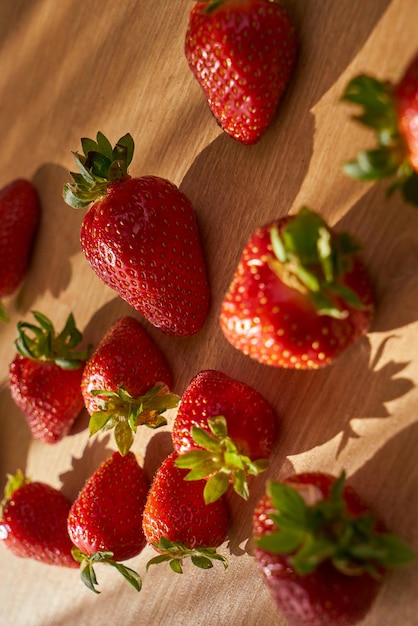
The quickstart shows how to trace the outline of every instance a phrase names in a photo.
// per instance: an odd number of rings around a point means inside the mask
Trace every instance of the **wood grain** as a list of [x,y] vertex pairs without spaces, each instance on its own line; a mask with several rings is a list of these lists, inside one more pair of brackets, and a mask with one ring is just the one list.
[[[227,572],[218,566],[207,572],[192,572],[188,566],[181,577],[163,567],[144,572],[150,548],[129,563],[145,577],[140,595],[104,567],[98,573],[102,594],[97,597],[82,586],[76,573],[16,558],[1,548],[0,623],[24,626],[86,626],[91,623],[155,626],[286,626],[273,605],[252,559],[249,542],[252,510],[268,478],[280,478],[295,470],[318,469],[336,473],[345,468],[351,481],[391,527],[418,550],[416,453],[418,438],[417,407],[418,212],[404,205],[399,197],[386,198],[384,185],[360,184],[344,178],[339,165],[371,140],[368,133],[350,121],[352,111],[339,101],[344,85],[356,74],[362,71],[396,80],[416,51],[417,0],[286,0],[300,31],[301,49],[298,66],[273,126],[258,145],[245,148],[221,133],[187,67],[183,53],[184,34],[191,5],[190,0],[125,0],[119,3],[102,0],[3,0],[0,27],[0,136],[2,140],[0,187],[20,176],[33,180],[42,201],[43,217],[30,271],[19,292],[5,302],[13,320],[0,328],[0,476],[20,468],[34,479],[49,482],[74,499],[87,477],[114,448],[111,437],[87,439],[87,415],[82,413],[71,436],[52,447],[33,441],[7,390],[8,365],[13,358],[16,323],[36,309],[48,314],[59,328],[72,310],[87,340],[96,344],[113,321],[133,311],[97,279],[85,261],[78,240],[83,211],[70,210],[60,196],[73,164],[71,152],[80,148],[79,139],[103,131],[112,141],[129,131],[137,141],[131,170],[132,175],[153,174],[169,178],[190,197],[196,210],[207,259],[212,291],[212,309],[205,327],[196,337],[180,340],[169,338],[144,324],[175,370],[175,391],[180,393],[199,369],[217,368],[254,386],[272,402],[279,414],[280,430],[269,473],[254,482],[248,503],[229,498],[232,518],[230,541],[221,549],[231,560]],[[371,332],[328,369],[317,372],[288,372],[262,366],[237,353],[223,338],[217,320],[220,303],[246,240],[256,225],[296,210],[305,204],[322,213],[334,226],[349,230],[364,242],[364,256],[376,285],[378,312]],[[391,574],[364,626],[412,626],[417,623],[416,565]],[[140,433],[134,448],[150,475],[171,448],[170,425],[156,433]]]

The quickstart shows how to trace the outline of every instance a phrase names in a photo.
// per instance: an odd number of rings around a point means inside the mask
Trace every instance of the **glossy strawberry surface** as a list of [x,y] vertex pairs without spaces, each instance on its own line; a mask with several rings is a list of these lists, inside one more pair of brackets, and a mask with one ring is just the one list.
[[145,542],[142,526],[142,514],[149,486],[145,475],[134,454],[130,452],[123,456],[115,451],[96,471],[87,481],[72,506],[68,516],[68,531],[72,541],[83,554],[92,555],[100,551],[107,551],[113,553],[112,560],[121,561],[134,557],[143,549]]
[[395,103],[397,111],[399,127],[407,145],[410,160],[415,171],[418,172],[418,54],[410,63],[406,70],[404,75],[395,88]]
[[71,370],[65,370],[55,363],[28,358],[17,354],[11,363],[9,369],[9,387],[12,398],[24,415],[33,437],[45,443],[52,444],[57,442],[67,435],[84,406],[80,385],[82,377],[83,367]]
[[16,290],[22,281],[27,271],[40,218],[40,206],[37,193],[31,182],[24,179],[17,179],[0,190],[0,296],[10,295]]
[[240,452],[249,456],[253,459],[267,458],[271,451],[276,431],[276,418],[273,408],[260,393],[248,385],[230,377],[222,372],[213,370],[206,370],[198,373],[190,382],[182,396],[177,415],[174,421],[172,435],[174,447],[177,453],[182,454],[196,447],[191,431],[193,426],[197,426],[209,432],[207,419],[221,415],[226,418],[229,436],[237,445]]
[[21,485],[5,502],[0,520],[0,536],[4,545],[18,557],[29,558],[48,564],[69,567],[78,567],[71,554],[72,544],[67,531],[67,518],[71,503],[61,492],[46,484],[38,482],[28,482]]
[[209,290],[204,259],[195,215],[189,200],[175,185],[164,179],[152,175],[139,178],[127,178],[110,184],[104,197],[96,201],[89,209],[83,220],[81,231],[81,244],[87,260],[99,277],[151,323],[167,334],[179,336],[191,335],[200,330],[207,316],[209,304]]
[[108,330],[87,362],[83,372],[81,387],[85,405],[90,415],[100,408],[101,396],[91,393],[96,390],[106,390],[115,391],[121,386],[134,397],[141,396],[157,383],[162,383],[170,387],[172,382],[172,374],[164,356],[156,344],[138,320],[130,316],[125,316],[118,319]]
[[202,88],[214,117],[225,132],[244,144],[255,144],[270,125],[294,68],[298,49],[296,30],[291,17],[280,4],[262,0],[224,0],[196,3],[191,12],[185,42],[185,54],[191,70]]
[[340,319],[327,314],[319,314],[310,297],[282,280],[272,266],[273,255],[270,232],[273,224],[280,230],[290,221],[286,218],[282,218],[257,229],[246,244],[236,271],[222,303],[220,314],[220,324],[224,334],[231,344],[252,358],[262,363],[279,367],[301,369],[316,369],[329,364],[369,329],[374,313],[374,298],[372,284],[364,265],[358,256],[353,256],[350,269],[340,277],[339,282],[356,294],[361,303],[359,307],[343,304],[338,296],[333,297],[336,304],[340,303],[345,312]]
[[[301,575],[295,571],[290,556],[271,553],[256,547],[255,557],[265,581],[280,612],[292,626],[348,626],[358,623],[368,612],[381,586],[381,580],[377,580],[366,573],[358,575],[347,575],[340,572],[328,561],[321,563],[313,573]],[[298,488],[305,499],[312,502],[328,497],[334,477],[320,473],[306,473],[289,477],[285,482]],[[256,539],[272,532],[276,527],[269,515],[272,511],[272,502],[267,494],[259,502],[253,514],[253,534]],[[344,489],[344,498],[349,513],[356,516],[370,511],[352,488],[346,485]]]
[[143,528],[147,543],[158,544],[162,538],[167,539],[171,542],[180,542],[188,548],[205,547],[216,547],[222,544],[226,537],[228,524],[228,515],[226,505],[222,499],[210,504],[205,504],[203,497],[203,491],[205,484],[203,480],[188,482],[183,479],[187,472],[175,466],[176,453],[172,453],[163,462],[155,474],[148,496],[143,515]]

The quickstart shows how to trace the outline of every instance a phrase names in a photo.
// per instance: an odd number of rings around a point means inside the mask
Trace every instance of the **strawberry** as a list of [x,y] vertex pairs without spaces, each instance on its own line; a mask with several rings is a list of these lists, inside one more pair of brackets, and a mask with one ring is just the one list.
[[81,381],[81,389],[85,405],[91,417],[89,427],[91,435],[99,431],[113,428],[117,446],[120,454],[126,454],[133,442],[133,438],[138,426],[144,424],[152,428],[156,428],[167,423],[162,413],[168,409],[177,406],[178,397],[168,392],[172,382],[172,374],[163,354],[139,322],[134,317],[126,316],[120,318],[111,326],[86,364]]
[[172,570],[177,573],[182,573],[182,561],[189,557],[194,565],[205,570],[213,567],[212,560],[220,560],[226,568],[227,562],[225,557],[216,552],[216,547],[220,546],[226,538],[228,522],[228,513],[223,498],[209,504],[205,504],[203,496],[205,481],[201,480],[190,482],[184,480],[186,471],[175,466],[177,455],[174,451],[163,462],[157,471],[152,482],[143,513],[143,528],[146,540],[160,554],[148,562],[147,568],[153,564],[168,561]]
[[353,118],[375,132],[377,145],[373,149],[360,151],[355,159],[344,164],[344,171],[353,178],[364,181],[379,180],[388,178],[392,181],[388,190],[390,194],[397,189],[401,192],[405,201],[418,206],[418,54],[411,61],[401,79],[395,83],[379,80],[375,77],[363,74],[350,80],[341,98],[360,107],[361,113]]
[[344,473],[337,479],[327,474],[310,472],[289,477],[285,482],[271,482],[255,509],[253,517],[253,532],[255,544],[255,558],[266,583],[279,610],[293,626],[347,626],[355,624],[365,616],[379,591],[387,568],[405,564],[413,558],[411,550],[397,537],[386,532],[385,528],[353,489],[345,483]]
[[360,246],[346,233],[335,233],[320,216],[304,207],[297,215],[280,218],[256,230],[246,245],[234,277],[221,305],[220,324],[225,336],[232,345],[259,362],[273,366],[302,369],[316,369],[329,364],[364,333],[368,331],[375,308],[372,286],[363,264],[356,252]]
[[17,353],[9,368],[9,389],[15,403],[23,413],[34,438],[48,444],[56,443],[68,434],[74,422],[83,408],[83,400],[80,387],[83,367],[91,347],[75,350],[82,340],[82,335],[75,325],[73,314],[69,315],[63,330],[57,335],[51,321],[43,314],[35,311],[33,314],[38,325],[25,322],[18,322],[18,338],[15,343]]
[[[0,297],[7,296],[15,292],[25,277],[30,260],[33,246],[40,219],[40,206],[37,193],[32,183],[24,179],[16,179],[0,190]],[[8,316],[0,304],[0,320],[8,321]]]
[[222,130],[243,144],[255,144],[266,131],[273,119],[284,91],[294,70],[298,51],[298,40],[295,26],[288,12],[279,4],[266,0],[211,0],[196,3],[191,11],[185,39],[185,55],[192,72],[203,90],[211,111]]
[[118,562],[132,558],[141,552],[146,543],[142,529],[142,515],[149,487],[146,477],[134,454],[130,452],[123,456],[116,451],[107,459],[100,466],[86,482],[72,506],[68,516],[68,529],[69,535],[74,544],[73,556],[81,566],[81,578],[85,585],[95,593],[99,593],[96,588],[97,582],[93,565],[98,562],[113,566],[139,591],[141,587],[141,579],[135,571]]
[[91,205],[83,220],[80,234],[81,246],[89,263],[98,276],[152,324],[167,334],[178,336],[192,335],[200,330],[208,314],[209,296],[206,268],[195,215],[189,200],[174,184],[160,177],[148,176],[133,179],[127,172],[133,155],[134,145],[132,137],[128,134],[121,138],[113,149],[103,133],[97,133],[97,142],[86,138],[81,140],[84,154],[75,153],[75,161],[79,172],[71,174],[75,182],[64,186],[64,199],[71,206],[79,208]]
[[205,503],[213,502],[224,494],[231,482],[236,492],[246,500],[249,495],[247,475],[257,475],[268,468],[268,460],[275,437],[276,421],[274,410],[261,394],[247,384],[234,379],[219,371],[206,370],[200,372],[193,378],[182,396],[177,415],[173,423],[172,436],[175,451],[180,455],[176,462],[177,467],[192,469],[186,476],[186,480],[192,480],[208,478],[204,491]]
[[39,482],[31,482],[19,469],[14,476],[9,475],[0,509],[0,537],[7,548],[18,557],[29,558],[48,564],[67,567],[78,567],[71,554],[72,544],[67,531],[67,517],[72,503],[62,493],[49,485]]

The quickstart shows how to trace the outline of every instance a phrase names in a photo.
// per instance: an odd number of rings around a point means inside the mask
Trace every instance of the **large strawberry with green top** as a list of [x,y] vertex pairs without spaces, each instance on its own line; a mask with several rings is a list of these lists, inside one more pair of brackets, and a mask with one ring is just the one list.
[[198,373],[191,381],[182,396],[172,430],[172,437],[175,451],[179,454],[176,465],[191,471],[185,476],[186,480],[208,479],[204,491],[205,502],[212,502],[224,494],[231,483],[238,494],[247,499],[249,495],[248,475],[257,475],[267,469],[270,455],[276,432],[276,417],[273,408],[261,394],[250,386],[219,371],[206,370]]
[[390,179],[389,193],[396,189],[400,189],[405,201],[418,206],[418,54],[411,61],[401,79],[395,83],[380,80],[372,76],[363,74],[355,77],[348,84],[342,96],[344,100],[360,107],[361,113],[353,118],[375,132],[377,145],[373,149],[360,151],[355,159],[344,164],[344,171],[353,178],[364,181]]
[[15,475],[10,475],[5,488],[3,500],[0,507],[0,538],[5,546],[14,554],[19,557],[33,559],[47,564],[66,567],[78,567],[71,554],[72,546],[67,529],[67,517],[72,503],[59,491],[51,486],[40,482],[33,482],[19,470]]
[[278,609],[292,626],[350,626],[362,620],[369,610],[381,586],[387,569],[408,563],[413,557],[413,553],[397,536],[387,533],[382,523],[351,487],[345,483],[344,473],[337,479],[330,475],[316,472],[308,472],[290,477],[283,482],[271,482],[255,509],[253,517],[253,533],[255,544],[255,558]]
[[226,540],[228,524],[228,511],[222,498],[208,504],[204,501],[203,493],[205,480],[185,481],[186,471],[176,466],[177,453],[173,452],[163,462],[154,476],[148,495],[143,514],[143,529],[147,542],[152,545],[159,554],[148,562],[147,567],[166,561],[174,572],[181,573],[183,560],[187,558],[197,567],[207,570],[213,566],[212,560],[219,560],[226,568],[228,560],[215,550]]
[[85,405],[91,417],[89,425],[90,433],[94,434],[100,430],[114,429],[115,440],[121,454],[125,454],[130,448],[133,442],[134,435],[139,425],[146,425],[152,428],[156,428],[167,423],[163,414],[167,409],[177,407],[178,397],[168,391],[172,382],[172,374],[163,354],[137,319],[130,316],[125,316],[120,318],[110,327],[89,359],[84,369],[81,384],[81,389]]
[[129,451],[125,456],[115,452],[105,460],[87,481],[72,505],[68,515],[68,533],[75,546],[72,551],[74,559],[79,563],[82,580],[87,587],[96,593],[97,580],[94,569],[95,564],[100,563],[109,565],[117,569],[131,585],[139,591],[141,587],[141,580],[136,572],[120,563],[135,556],[141,552],[146,543],[142,528],[142,515],[149,487],[147,479],[134,454]]
[[82,347],[82,334],[76,327],[73,315],[69,315],[62,331],[57,333],[50,319],[36,310],[33,314],[37,324],[26,322],[18,322],[18,337],[15,343],[17,353],[9,367],[9,387],[12,398],[24,415],[34,438],[45,443],[54,444],[68,434],[84,405],[80,387],[84,365],[91,347]]
[[[23,179],[16,179],[0,190],[0,297],[11,295],[15,292],[25,277],[30,260],[34,242],[40,219],[40,207],[39,200],[36,190],[30,181]],[[8,317],[0,303],[0,317],[1,321],[7,321]]]
[[209,106],[216,120],[225,132],[243,144],[254,144],[260,139],[271,123],[294,68],[298,50],[298,40],[295,26],[289,14],[280,4],[266,0],[211,0],[196,3],[191,11],[185,39],[185,54],[190,68],[205,94]]
[[237,269],[221,306],[220,324],[224,334],[231,344],[257,361],[272,366],[301,369],[316,369],[329,364],[369,329],[375,308],[372,284],[363,263],[358,255],[359,245],[348,233],[338,233],[331,229],[320,215],[303,207],[298,214],[278,219],[257,229],[251,236],[244,249]]
[[207,316],[209,305],[209,291],[205,263],[195,214],[188,198],[170,181],[156,176],[131,177],[127,171],[133,155],[134,143],[129,133],[120,139],[113,149],[102,133],[97,133],[97,141],[85,138],[81,140],[84,154],[74,153],[78,172],[71,174],[75,182],[64,186],[64,199],[69,205],[78,208],[90,206],[83,220],[80,235],[81,245],[88,262],[99,277],[151,323],[165,333],[178,336],[192,335],[200,330]]

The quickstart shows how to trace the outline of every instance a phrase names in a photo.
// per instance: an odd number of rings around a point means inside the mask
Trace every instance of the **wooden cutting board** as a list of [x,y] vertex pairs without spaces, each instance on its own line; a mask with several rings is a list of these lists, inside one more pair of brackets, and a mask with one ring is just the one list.
[[[399,196],[387,198],[385,184],[360,184],[345,178],[339,165],[372,140],[370,134],[349,120],[353,110],[339,100],[348,80],[362,71],[396,81],[417,49],[418,3],[414,0],[288,0],[286,4],[297,21],[301,43],[299,64],[273,126],[256,147],[244,147],[220,132],[183,57],[183,40],[191,4],[190,0],[126,0],[117,3],[104,0],[2,0],[0,25],[1,187],[19,176],[32,179],[42,201],[42,221],[30,270],[20,291],[5,302],[12,319],[0,328],[0,474],[3,486],[6,474],[20,468],[35,480],[48,482],[74,499],[86,479],[115,448],[111,436],[88,439],[86,412],[81,415],[72,434],[52,447],[32,440],[23,418],[11,400],[7,387],[8,365],[13,357],[17,320],[31,320],[31,309],[45,312],[59,328],[71,310],[87,340],[95,344],[119,315],[136,314],[94,275],[80,250],[79,231],[84,212],[68,208],[60,196],[81,137],[103,132],[113,141],[129,131],[137,144],[130,174],[155,174],[172,180],[194,203],[206,253],[212,290],[212,309],[205,327],[195,338],[171,339],[144,323],[175,372],[175,391],[180,394],[200,369],[215,368],[255,386],[279,412],[280,431],[269,472],[253,483],[249,502],[230,496],[231,522],[230,540],[220,549],[231,561],[226,571],[220,566],[204,573],[187,566],[181,577],[160,566],[145,573],[145,564],[153,553],[149,547],[129,564],[145,577],[139,595],[106,566],[97,571],[102,594],[95,596],[82,585],[76,573],[16,558],[1,546],[0,624],[24,626],[86,626],[91,623],[151,626],[284,626],[256,569],[249,544],[252,511],[267,479],[284,477],[291,472],[312,469],[337,473],[344,467],[350,480],[390,526],[418,550],[417,512],[418,288],[418,211],[404,205]],[[378,310],[372,331],[328,369],[309,373],[284,371],[263,366],[238,353],[223,337],[217,322],[220,303],[246,240],[256,225],[297,210],[304,204],[321,213],[331,224],[350,231],[364,242],[364,257],[376,286]],[[418,623],[417,565],[392,574],[364,624],[368,626],[411,626]],[[150,476],[171,448],[169,426],[138,435],[134,449]]]

